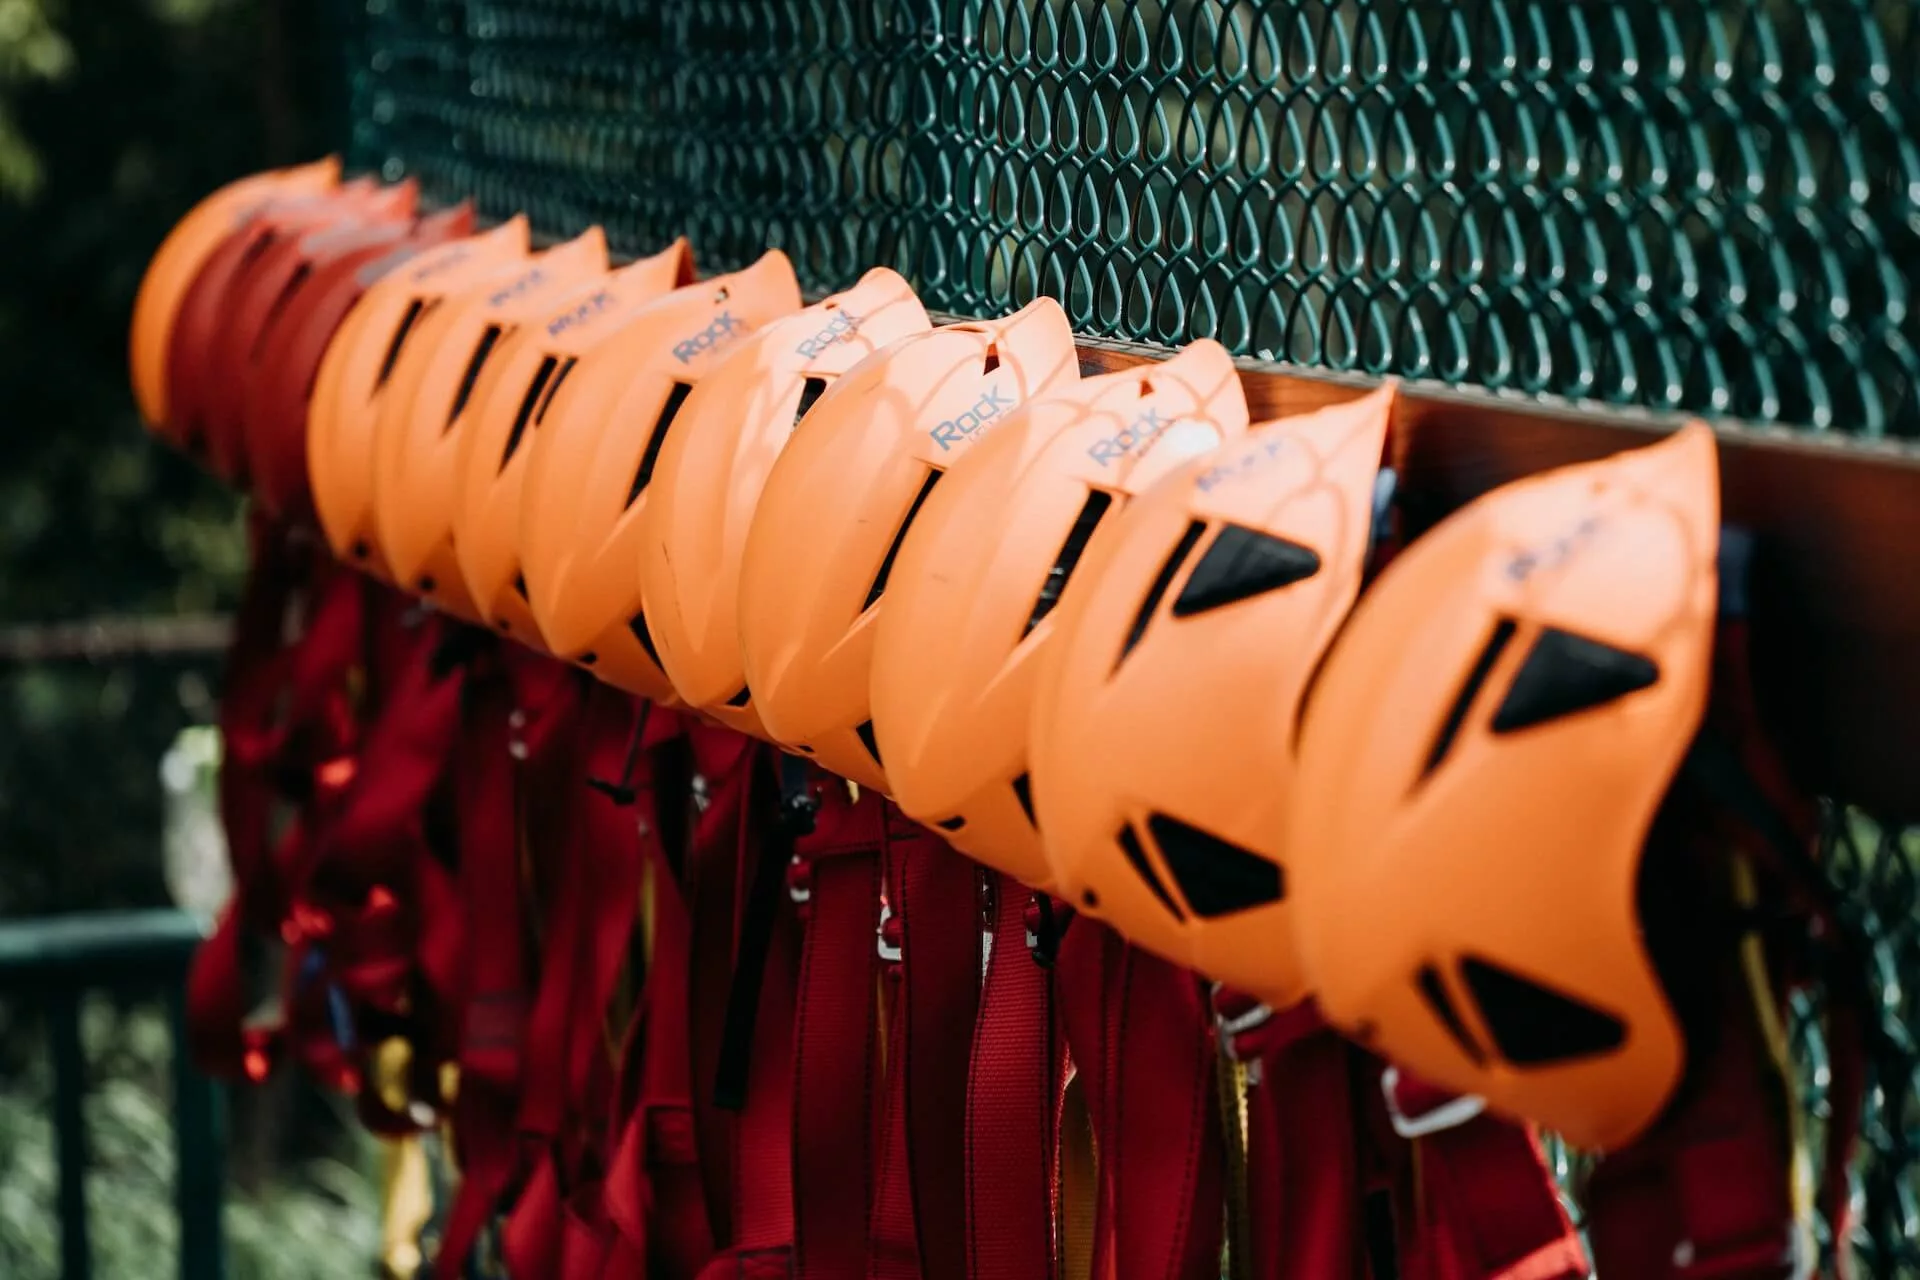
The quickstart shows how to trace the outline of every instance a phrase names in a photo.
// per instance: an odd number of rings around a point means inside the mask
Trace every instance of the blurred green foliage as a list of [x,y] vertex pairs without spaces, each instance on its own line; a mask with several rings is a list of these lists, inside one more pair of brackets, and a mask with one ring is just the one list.
[[[333,25],[355,0],[0,0],[0,629],[92,617],[223,611],[233,606],[245,557],[238,498],[144,435],[125,373],[128,318],[147,260],[177,219],[206,194],[241,174],[327,152],[345,135],[343,43]],[[0,917],[152,904],[164,900],[161,757],[183,727],[212,720],[220,672],[218,657],[0,667]],[[330,1101],[289,1079],[235,1095],[232,1205],[228,1217],[233,1276],[294,1279],[367,1273],[375,1249],[373,1192],[363,1170],[366,1142]],[[145,1280],[170,1268],[174,1230],[164,1024],[153,1008],[122,1011],[99,999],[87,1012],[96,1086],[88,1097],[96,1274]],[[0,1276],[52,1276],[58,1269],[45,1061],[35,1020],[0,1017]]]
[[[178,1224],[170,1201],[175,1149],[166,1109],[169,1043],[163,1015],[153,1007],[123,1011],[101,999],[84,1006],[82,1034],[98,1082],[86,1101],[93,1160],[88,1191],[90,1232],[96,1276],[137,1280],[168,1274],[177,1248]],[[237,1193],[227,1207],[231,1280],[322,1280],[367,1273],[378,1248],[378,1207],[370,1170],[378,1157],[374,1141],[363,1137],[345,1156],[306,1161],[292,1178],[270,1184],[257,1193]],[[51,1280],[59,1274],[59,1224],[50,1211],[58,1175],[49,1123],[52,1084],[43,1065],[29,1066],[0,1097],[0,1273],[12,1280]]]
[[[92,616],[207,611],[231,606],[243,561],[237,500],[187,462],[148,442],[133,410],[125,369],[126,325],[147,258],[181,214],[225,181],[269,165],[324,153],[339,136],[344,77],[333,9],[294,0],[0,0],[0,488],[0,627]],[[0,915],[147,903],[160,897],[158,759],[179,726],[211,718],[218,663],[171,661],[93,668],[62,665],[0,670]]]

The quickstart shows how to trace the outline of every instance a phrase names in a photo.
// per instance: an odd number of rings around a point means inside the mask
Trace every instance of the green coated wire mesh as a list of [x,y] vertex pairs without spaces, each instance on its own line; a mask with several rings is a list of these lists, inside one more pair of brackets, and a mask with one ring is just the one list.
[[[933,309],[962,314],[1000,313],[1044,292],[1063,300],[1080,331],[1170,345],[1211,335],[1241,353],[1525,393],[1749,418],[1862,435],[1920,439],[1920,323],[1910,296],[1920,278],[1920,0],[550,0],[350,0],[360,4],[353,47],[354,160],[393,178],[412,173],[439,200],[472,196],[489,216],[526,210],[541,231],[560,236],[597,222],[630,254],[688,233],[709,270],[741,266],[769,245],[786,249],[809,288],[830,289],[881,263],[907,274]],[[1867,1276],[1920,1275],[1920,1052],[1906,1028],[1920,969],[1920,831],[1829,810],[1828,859],[1870,937],[1890,1052],[1877,1062],[1859,1169],[1858,1253]],[[1808,1016],[1795,1031],[1812,1118],[1823,1115],[1824,1051]]]

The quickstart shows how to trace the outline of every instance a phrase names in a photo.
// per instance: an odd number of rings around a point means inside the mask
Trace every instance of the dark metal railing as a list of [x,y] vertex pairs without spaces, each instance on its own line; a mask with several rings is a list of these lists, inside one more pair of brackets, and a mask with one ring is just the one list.
[[168,1004],[173,1056],[173,1130],[176,1150],[175,1199],[179,1223],[179,1269],[181,1280],[223,1280],[224,1120],[218,1086],[193,1068],[186,1050],[183,985],[191,958],[203,935],[199,922],[183,911],[152,911],[79,915],[0,923],[0,996],[36,1002],[45,1011],[54,1081],[54,1120],[58,1158],[62,1272],[64,1280],[86,1280],[93,1271],[86,1199],[88,1148],[84,1109],[88,1070],[80,1029],[80,1002],[89,993],[161,992]]

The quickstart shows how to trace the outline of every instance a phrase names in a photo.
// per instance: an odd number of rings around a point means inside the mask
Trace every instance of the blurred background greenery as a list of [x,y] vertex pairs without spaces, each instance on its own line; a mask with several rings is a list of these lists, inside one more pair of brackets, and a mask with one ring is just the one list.
[[[127,385],[124,348],[133,297],[150,254],[180,215],[205,194],[242,173],[330,151],[345,138],[344,6],[297,0],[0,0],[0,654],[27,628],[101,617],[144,619],[230,610],[244,554],[236,497],[142,433]],[[218,655],[0,661],[0,918],[163,904],[161,758],[182,728],[213,719]],[[233,1275],[287,1278],[365,1273],[376,1251],[369,1151],[334,1103],[290,1079],[235,1098],[230,1229]],[[165,1025],[158,1008],[93,999],[84,1023],[95,1066],[90,1104],[96,1274],[106,1278],[163,1275],[172,1251]],[[47,1072],[32,1010],[0,1005],[0,1274],[22,1280],[58,1274]]]

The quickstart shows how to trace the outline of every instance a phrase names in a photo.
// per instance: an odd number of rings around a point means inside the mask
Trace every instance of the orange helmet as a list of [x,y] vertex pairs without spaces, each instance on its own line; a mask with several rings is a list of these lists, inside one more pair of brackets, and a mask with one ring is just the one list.
[[1713,433],[1695,424],[1660,444],[1513,483],[1474,502],[1413,543],[1364,596],[1330,653],[1307,708],[1283,854],[1301,967],[1329,1021],[1437,1086],[1484,1097],[1492,1108],[1555,1130],[1579,1147],[1611,1151],[1656,1120],[1683,1076],[1684,1046],[1668,983],[1650,956],[1637,894],[1644,841],[1706,711],[1717,608],[1718,484]]
[[231,183],[199,202],[170,232],[152,258],[137,293],[130,333],[130,370],[136,401],[145,424],[156,433],[167,434],[170,408],[168,365],[173,330],[186,294],[208,259],[238,229],[274,200],[317,195],[337,187],[340,165],[337,157],[311,164],[254,175]]
[[750,527],[742,567],[739,607],[741,649],[750,693],[770,737],[863,786],[887,790],[869,713],[869,679],[874,623],[903,538],[939,478],[990,428],[1023,403],[1077,379],[1077,355],[1069,323],[1058,304],[1044,297],[1006,319],[950,325],[896,343],[855,367],[821,396],[772,469]]
[[570,381],[580,358],[617,332],[646,305],[694,281],[694,265],[689,245],[682,239],[663,252],[578,287],[541,310],[540,318],[505,342],[476,387],[454,460],[452,526],[458,576],[482,619],[523,644],[542,649],[547,647],[533,616],[521,570],[519,514],[527,465],[526,434],[539,430],[562,385]]
[[388,579],[392,576],[377,546],[373,521],[373,460],[376,423],[397,366],[418,340],[426,321],[490,279],[525,262],[528,250],[528,223],[521,215],[489,231],[424,252],[403,270],[393,272],[371,286],[339,328],[321,363],[309,409],[307,463],[316,513],[331,547],[340,559]]
[[369,285],[423,250],[472,232],[473,208],[465,203],[422,219],[410,229],[374,226],[314,253],[309,275],[288,285],[289,297],[253,345],[253,357],[247,372],[241,416],[246,463],[255,496],[267,510],[281,516],[305,519],[312,515],[306,444],[308,412],[320,362],[338,328]]
[[656,460],[694,386],[712,373],[726,351],[769,322],[801,307],[800,287],[788,258],[776,249],[741,271],[681,288],[647,306],[583,358],[548,407],[548,419],[529,446],[519,517],[519,548],[533,616],[553,656],[589,667],[598,678],[619,688],[658,701],[672,700],[673,690],[660,669],[642,604],[639,574],[639,540]]
[[1028,728],[1037,662],[1059,625],[1051,610],[1103,515],[1179,462],[1244,432],[1249,412],[1231,357],[1218,343],[1201,340],[1167,362],[1085,380],[1034,399],[961,459],[924,506],[895,563],[895,588],[874,640],[872,678],[873,729],[898,802],[907,814],[942,831],[958,849],[1037,888],[1050,880],[1032,818],[1028,772]]
[[1391,385],[1350,403],[1264,425],[1240,440],[1187,463],[1133,502],[1081,561],[1088,589],[1071,591],[1055,613],[1056,637],[1038,675],[1032,743],[1033,797],[1055,890],[1155,953],[1284,1008],[1304,996],[1291,943],[1280,856],[1287,812],[1294,802],[1298,713],[1306,684],[1360,591],[1374,520],[1374,495],[1395,394]]
[[[527,262],[507,261],[475,287],[420,321],[383,397],[374,438],[374,536],[397,583],[472,622],[481,619],[453,550],[454,527],[459,515],[461,439],[482,428],[488,396],[525,331],[581,291],[613,285],[620,277],[607,274],[606,239],[598,227]],[[650,260],[636,274],[657,273],[658,264]],[[627,275],[629,289],[640,282]]]
[[854,287],[760,330],[740,343],[686,399],[654,469],[649,516],[639,529],[640,581],[647,621],[662,668],[682,700],[736,730],[766,736],[750,701],[740,655],[737,600],[747,530],[768,474],[802,416],[832,383],[882,346],[929,329],[927,314],[905,280],[890,269],[870,270]]
[[352,245],[364,234],[392,236],[402,232],[413,216],[417,193],[412,183],[384,189],[368,183],[349,183],[330,197],[276,203],[246,225],[211,257],[189,293],[174,334],[174,358],[169,368],[182,443],[226,480],[245,482],[245,462],[240,420],[245,371],[256,352],[255,341],[312,271],[314,258]]

